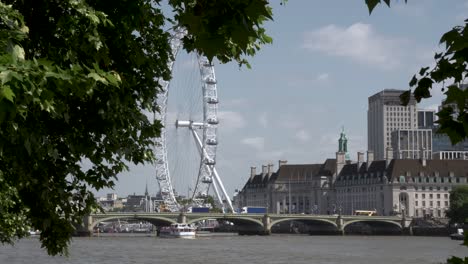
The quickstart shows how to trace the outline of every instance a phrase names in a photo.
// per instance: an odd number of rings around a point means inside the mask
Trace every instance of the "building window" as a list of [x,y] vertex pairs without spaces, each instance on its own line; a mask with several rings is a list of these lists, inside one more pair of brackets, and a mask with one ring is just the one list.
[[437,199],[440,199],[440,194],[437,194]]
[[418,206],[418,201],[415,201],[415,206]]
[[448,199],[448,194],[444,194],[444,198],[447,199]]
[[422,199],[425,199],[425,194],[423,192],[422,196]]
[[430,207],[433,207],[433,201],[430,201]]
[[449,206],[449,202],[447,201],[444,202],[444,203],[447,208]]
[[437,201],[437,207],[440,207],[440,201]]
[[422,206],[425,207],[426,205],[425,201],[422,201]]
[[418,194],[416,192],[415,196],[416,200],[418,198]]

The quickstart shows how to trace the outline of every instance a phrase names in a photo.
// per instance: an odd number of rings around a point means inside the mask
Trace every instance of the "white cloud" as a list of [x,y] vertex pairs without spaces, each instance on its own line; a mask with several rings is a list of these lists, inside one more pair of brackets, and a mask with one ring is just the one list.
[[265,145],[265,139],[262,137],[254,137],[252,138],[245,138],[241,140],[241,144],[242,143],[255,149],[259,151],[263,150]]
[[244,127],[246,122],[242,115],[238,112],[230,111],[219,111],[218,114],[218,118],[220,121],[219,128],[223,130],[232,130],[242,128]]
[[262,112],[259,116],[258,120],[259,120],[260,125],[265,128],[268,126],[268,113],[266,112]]
[[309,133],[306,130],[302,129],[298,131],[295,135],[295,137],[299,140],[303,142],[309,141],[310,137]]
[[316,79],[319,81],[324,81],[329,80],[329,74],[327,73],[322,73],[318,75]]
[[398,50],[403,45],[404,41],[398,39],[394,39],[379,35],[369,24],[360,23],[356,23],[346,28],[343,28],[332,24],[310,32],[305,32],[303,47],[308,50],[322,52],[329,55],[347,57],[361,63],[378,66],[387,69],[394,68],[400,64]]

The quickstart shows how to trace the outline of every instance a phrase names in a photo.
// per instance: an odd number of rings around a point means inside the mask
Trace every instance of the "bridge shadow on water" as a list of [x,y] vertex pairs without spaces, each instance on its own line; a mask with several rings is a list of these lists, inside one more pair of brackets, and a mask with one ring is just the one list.
[[392,223],[387,222],[367,221],[358,221],[360,222],[349,223],[344,229],[344,234],[347,235],[402,235],[402,231],[401,227]]
[[402,235],[402,228],[392,223],[373,221],[359,221],[347,224],[342,231],[334,224],[322,221],[312,220],[293,220],[291,221],[286,221],[275,224],[271,228],[271,233],[294,233],[299,234],[322,235]]
[[338,229],[336,225],[327,222],[316,220],[294,220],[290,221],[284,221],[273,225],[271,228],[272,233],[287,233],[300,234],[321,235],[340,235],[342,234]]

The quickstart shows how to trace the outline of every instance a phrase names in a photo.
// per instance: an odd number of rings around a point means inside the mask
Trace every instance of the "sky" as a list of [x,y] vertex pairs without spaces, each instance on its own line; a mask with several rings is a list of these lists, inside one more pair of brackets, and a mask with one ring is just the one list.
[[[241,68],[235,63],[215,64],[219,100],[218,111],[219,123],[218,134],[217,169],[229,195],[233,196],[234,190],[243,188],[250,175],[250,167],[255,165],[259,173],[263,164],[273,163],[275,172],[278,168],[278,160],[287,160],[289,164],[323,163],[327,158],[334,158],[338,147],[338,138],[343,126],[348,138],[348,149],[352,159],[356,159],[356,152],[367,150],[367,119],[368,97],[384,89],[408,89],[409,80],[422,67],[434,65],[434,52],[444,49],[439,44],[440,37],[456,25],[461,25],[468,16],[468,0],[410,0],[405,5],[403,0],[393,2],[391,9],[380,4],[370,16],[363,0],[346,1],[338,0],[290,0],[284,5],[279,5],[280,0],[271,0],[275,20],[266,24],[267,33],[273,37],[273,44],[264,46],[255,57],[248,59],[253,69]],[[106,189],[94,192],[100,197],[113,191],[122,197],[135,193],[143,193],[147,183],[150,194],[158,192],[154,165],[141,166],[131,166],[129,171],[119,175],[114,190]],[[418,108],[436,109],[443,97],[441,89],[434,89],[432,98],[422,101]],[[187,179],[187,183],[176,186],[179,192],[184,193],[192,179]]]

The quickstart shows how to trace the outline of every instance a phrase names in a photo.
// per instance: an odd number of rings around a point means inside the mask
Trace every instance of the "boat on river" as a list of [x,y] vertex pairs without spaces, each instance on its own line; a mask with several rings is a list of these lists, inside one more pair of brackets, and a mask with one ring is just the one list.
[[463,229],[459,229],[458,228],[457,233],[454,233],[450,235],[450,238],[453,240],[464,240],[464,234]]
[[162,227],[158,232],[158,236],[166,238],[195,238],[196,234],[196,228],[193,226],[188,224],[182,223],[176,223],[166,227]]

